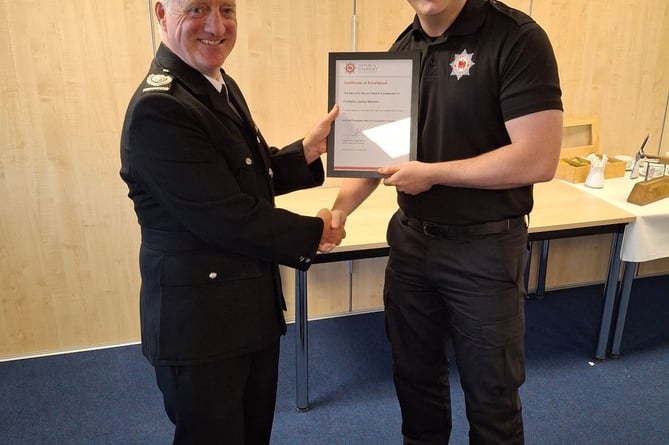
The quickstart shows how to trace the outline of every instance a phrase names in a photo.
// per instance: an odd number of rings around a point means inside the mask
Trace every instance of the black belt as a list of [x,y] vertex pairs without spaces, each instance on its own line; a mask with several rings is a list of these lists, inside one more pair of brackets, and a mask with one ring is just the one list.
[[459,238],[471,236],[478,236],[502,233],[508,232],[511,228],[520,223],[525,224],[525,216],[496,221],[469,225],[447,225],[426,221],[411,217],[401,212],[401,219],[402,223],[415,230],[429,237],[436,238]]
[[172,232],[150,229],[143,227],[141,229],[141,237],[142,245],[149,248],[160,251],[174,253],[178,253],[200,251],[211,251],[214,247],[189,232]]

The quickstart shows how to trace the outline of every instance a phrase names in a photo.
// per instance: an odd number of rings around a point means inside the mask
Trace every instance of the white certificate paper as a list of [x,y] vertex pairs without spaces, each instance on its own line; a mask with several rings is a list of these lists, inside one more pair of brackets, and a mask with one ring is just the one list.
[[329,103],[330,109],[336,102],[341,110],[333,125],[328,141],[328,176],[351,177],[379,177],[378,168],[415,159],[416,143],[416,122],[419,57],[417,53],[355,52],[351,53],[330,53],[329,70]]

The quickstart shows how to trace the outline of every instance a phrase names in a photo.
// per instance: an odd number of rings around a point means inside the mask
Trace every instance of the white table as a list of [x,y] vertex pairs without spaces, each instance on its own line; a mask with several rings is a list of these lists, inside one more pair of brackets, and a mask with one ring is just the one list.
[[665,198],[655,202],[642,206],[626,202],[628,197],[635,183],[643,181],[642,177],[631,181],[627,174],[623,177],[605,180],[604,188],[594,189],[587,187],[583,184],[569,184],[574,187],[584,191],[636,216],[635,221],[627,224],[624,231],[620,255],[624,265],[624,271],[621,289],[619,312],[615,327],[611,355],[620,356],[620,348],[629,301],[632,284],[638,263],[662,258],[669,257],[669,198]]

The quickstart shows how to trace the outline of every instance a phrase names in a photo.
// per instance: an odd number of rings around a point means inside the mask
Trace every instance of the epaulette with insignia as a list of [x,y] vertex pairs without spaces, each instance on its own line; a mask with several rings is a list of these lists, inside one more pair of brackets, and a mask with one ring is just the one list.
[[142,89],[143,92],[160,91],[169,91],[171,87],[173,79],[173,76],[166,74],[149,74],[146,79],[146,87]]

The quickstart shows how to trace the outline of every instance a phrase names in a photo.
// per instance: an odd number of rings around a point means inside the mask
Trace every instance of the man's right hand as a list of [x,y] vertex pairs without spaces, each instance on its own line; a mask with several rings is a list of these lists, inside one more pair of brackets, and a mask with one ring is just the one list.
[[335,247],[340,244],[342,240],[346,235],[344,225],[347,216],[342,211],[335,211],[331,213],[329,209],[323,208],[317,214],[323,221],[323,231],[319,245],[318,251],[322,253],[326,253],[330,251]]

